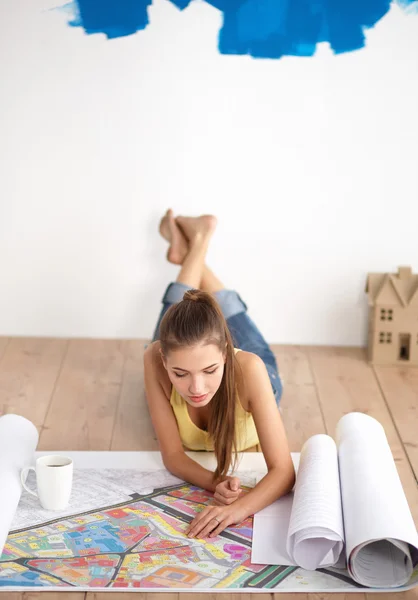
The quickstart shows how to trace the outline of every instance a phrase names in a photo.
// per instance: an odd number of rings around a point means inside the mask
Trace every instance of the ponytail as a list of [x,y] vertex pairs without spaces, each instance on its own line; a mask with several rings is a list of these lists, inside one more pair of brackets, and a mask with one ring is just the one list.
[[162,319],[160,326],[160,341],[162,352],[166,354],[179,347],[195,345],[203,341],[208,344],[215,344],[226,356],[224,371],[220,386],[211,402],[212,409],[208,427],[209,433],[213,440],[215,454],[217,461],[217,467],[214,474],[214,480],[225,477],[232,463],[236,463],[237,453],[235,423],[236,391],[237,382],[235,377],[238,371],[233,342],[227,323],[215,298],[210,294],[200,290],[192,289],[185,293],[182,301],[170,307]]

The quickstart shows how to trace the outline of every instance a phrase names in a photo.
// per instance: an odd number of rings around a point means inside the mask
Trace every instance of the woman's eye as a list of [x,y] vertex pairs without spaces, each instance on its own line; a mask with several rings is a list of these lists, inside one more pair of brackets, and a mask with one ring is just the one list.
[[[174,371],[175,376],[179,378],[182,378],[186,376],[187,374],[188,373],[180,374]],[[208,375],[214,374],[217,370],[217,368],[213,369],[215,370],[209,371],[204,371],[205,374],[210,374]]]

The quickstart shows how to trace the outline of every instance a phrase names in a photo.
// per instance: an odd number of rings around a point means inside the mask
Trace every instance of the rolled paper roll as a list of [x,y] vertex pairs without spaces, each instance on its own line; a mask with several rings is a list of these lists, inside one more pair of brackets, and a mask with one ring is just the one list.
[[34,424],[24,417],[13,414],[7,414],[0,417],[0,537],[0,557],[2,554],[9,531],[10,525],[15,514],[22,492],[20,473],[23,467],[33,464],[35,451],[39,440],[39,434]]

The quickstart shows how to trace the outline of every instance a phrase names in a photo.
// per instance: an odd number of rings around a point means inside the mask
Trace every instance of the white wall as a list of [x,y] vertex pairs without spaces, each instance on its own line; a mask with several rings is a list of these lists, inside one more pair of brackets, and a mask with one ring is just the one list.
[[134,36],[107,41],[103,35],[86,36],[81,29],[69,28],[63,11],[43,11],[56,5],[52,0],[10,0],[0,4],[0,287],[0,334],[25,336],[150,337],[165,286],[178,270],[165,262],[166,243],[157,236],[158,218],[169,205],[182,214],[216,213],[220,221],[208,261],[228,286],[238,289],[267,339],[278,343],[362,345],[365,341],[367,308],[364,287],[367,271],[396,270],[398,264],[409,264],[418,270],[418,15],[406,16],[397,6],[368,33],[367,49],[334,57],[324,45],[314,58],[285,58],[274,61],[220,55],[216,46],[221,14],[207,4],[193,3],[182,13],[165,0],[155,0],[150,12],[151,26]]

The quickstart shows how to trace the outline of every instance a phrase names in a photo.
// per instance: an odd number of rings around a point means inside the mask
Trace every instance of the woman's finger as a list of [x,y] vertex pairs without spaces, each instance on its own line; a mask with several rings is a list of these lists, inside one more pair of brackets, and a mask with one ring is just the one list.
[[224,505],[224,499],[220,494],[216,493],[215,493],[213,498],[215,502],[216,503],[220,505]]
[[[202,518],[195,522],[192,522],[192,526],[193,525],[188,533],[188,537],[194,537],[200,534],[207,525],[212,521],[213,528],[216,527],[216,522],[219,522],[220,518],[218,516],[215,520],[216,514],[212,514],[208,513],[210,514],[206,514],[204,518]],[[213,511],[210,512],[213,513]]]
[[214,497],[215,500],[224,505],[227,505],[234,501],[234,499],[227,498],[225,497],[221,494],[217,492],[215,492]]
[[228,519],[223,519],[216,528],[210,532],[209,537],[212,538],[217,536],[218,535],[231,524]]
[[229,488],[233,491],[238,491],[240,487],[240,479],[237,477],[232,477],[232,478],[228,480]]
[[194,518],[186,529],[185,533],[188,535],[193,528],[213,510],[213,508],[211,507],[206,507],[203,511],[197,514],[195,518]]
[[240,490],[235,491],[225,488],[225,486],[221,488],[220,489],[218,493],[221,493],[224,497],[229,498],[234,498],[238,496],[240,492]]
[[210,537],[211,532],[212,532],[217,529],[222,525],[222,521],[221,518],[212,517],[212,518],[208,523],[204,529],[200,532],[199,537],[203,538]]

